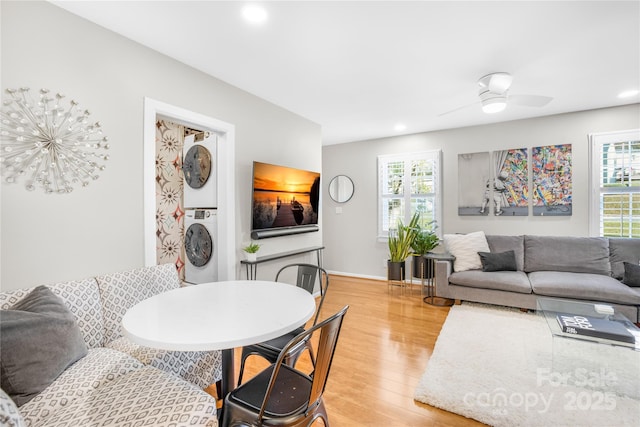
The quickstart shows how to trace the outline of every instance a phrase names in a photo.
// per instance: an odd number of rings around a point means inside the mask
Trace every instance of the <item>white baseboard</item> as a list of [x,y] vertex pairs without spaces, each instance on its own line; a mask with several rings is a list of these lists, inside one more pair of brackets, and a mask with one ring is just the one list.
[[386,277],[379,276],[365,275],[353,273],[336,271],[332,270],[327,270],[328,273],[337,275],[351,277],[367,279],[383,281],[387,281]]

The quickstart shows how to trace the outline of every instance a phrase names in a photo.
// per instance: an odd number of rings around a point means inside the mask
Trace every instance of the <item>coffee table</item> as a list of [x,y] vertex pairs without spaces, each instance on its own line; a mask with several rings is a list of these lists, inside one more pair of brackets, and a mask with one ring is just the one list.
[[167,350],[188,351],[203,351],[222,350],[222,398],[235,387],[234,366],[234,348],[257,343],[278,337],[303,325],[316,312],[315,298],[304,289],[285,283],[262,281],[239,280],[231,281],[206,283],[184,287],[156,295],[139,303],[127,311],[122,321],[124,335],[139,345]]
[[[544,315],[546,321],[551,333],[554,338],[567,339],[576,339],[615,346],[627,347],[631,349],[640,350],[640,329],[635,326],[632,322],[623,315],[615,311],[609,304],[594,302],[540,297],[537,301],[538,312]],[[558,314],[569,314],[588,318],[599,319],[621,325],[628,330],[631,335],[635,335],[635,342],[627,342],[615,339],[608,339],[604,337],[570,333],[563,331],[557,318]],[[606,314],[607,307],[614,311],[612,314]]]
[[[584,387],[599,393],[608,393],[640,399],[640,329],[624,316],[605,303],[540,297],[537,301],[538,313],[544,317],[552,338],[551,365],[551,372],[539,371],[539,381],[547,380]],[[558,315],[570,318],[586,318],[595,325],[599,319],[617,328],[621,326],[629,332],[632,342],[628,342],[616,339],[572,333],[563,331],[558,320]],[[595,399],[603,396],[591,393],[584,398]]]

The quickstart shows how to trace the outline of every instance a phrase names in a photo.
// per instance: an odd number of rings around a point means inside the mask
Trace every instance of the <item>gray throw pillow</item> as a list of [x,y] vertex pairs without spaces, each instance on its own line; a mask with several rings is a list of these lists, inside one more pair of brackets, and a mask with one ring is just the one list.
[[640,265],[633,264],[628,262],[624,262],[624,274],[622,282],[627,285],[631,287],[640,287]]
[[482,270],[486,272],[499,271],[517,271],[517,265],[514,250],[496,253],[488,252],[478,252],[482,265]]
[[11,397],[18,407],[26,403],[47,387],[69,366],[87,354],[87,349],[80,330],[72,313],[68,310],[63,301],[45,286],[39,286],[9,309],[0,311],[0,387]]

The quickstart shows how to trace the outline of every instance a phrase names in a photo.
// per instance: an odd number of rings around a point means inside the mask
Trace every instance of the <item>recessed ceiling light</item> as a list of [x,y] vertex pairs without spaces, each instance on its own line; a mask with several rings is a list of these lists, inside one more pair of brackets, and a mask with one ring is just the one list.
[[266,21],[268,17],[266,10],[260,5],[253,4],[251,5],[246,5],[242,10],[242,14],[244,18],[248,21],[252,23],[262,23]]
[[635,96],[639,94],[640,92],[639,90],[626,90],[628,91],[624,91],[618,94],[618,98],[627,98]]
[[399,123],[395,125],[394,130],[398,132],[402,132],[402,131],[406,130],[406,125],[402,124],[403,123]]

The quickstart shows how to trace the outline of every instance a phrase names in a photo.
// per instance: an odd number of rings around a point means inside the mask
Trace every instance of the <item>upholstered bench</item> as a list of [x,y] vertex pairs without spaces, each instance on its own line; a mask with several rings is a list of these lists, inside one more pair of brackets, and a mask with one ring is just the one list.
[[[134,420],[141,425],[165,426],[198,425],[217,426],[215,399],[202,390],[221,379],[221,352],[185,352],[158,350],[137,345],[122,335],[121,320],[128,309],[146,298],[181,286],[174,264],[165,264],[86,279],[0,293],[0,324],[3,329],[13,327],[12,332],[1,337],[2,391],[0,395],[0,425],[55,426],[71,426],[104,424],[119,425]],[[59,340],[60,351],[45,349],[38,351],[38,341],[47,342],[59,331],[50,331],[41,326],[30,328],[28,320],[21,326],[21,316],[47,316],[51,314],[38,311],[39,307],[54,307],[52,325],[67,313],[78,333],[74,349],[65,351],[65,340],[73,339],[63,334]],[[27,368],[21,365],[21,359],[42,367],[44,388],[39,390]],[[77,353],[61,373],[49,366],[51,361],[65,364],[65,360],[57,361],[37,360],[40,352],[43,358],[58,354],[63,359]],[[26,328],[24,334],[16,333],[19,327]],[[38,339],[39,333],[49,334]],[[27,341],[20,342],[22,334]],[[61,307],[55,308],[57,301]]]

